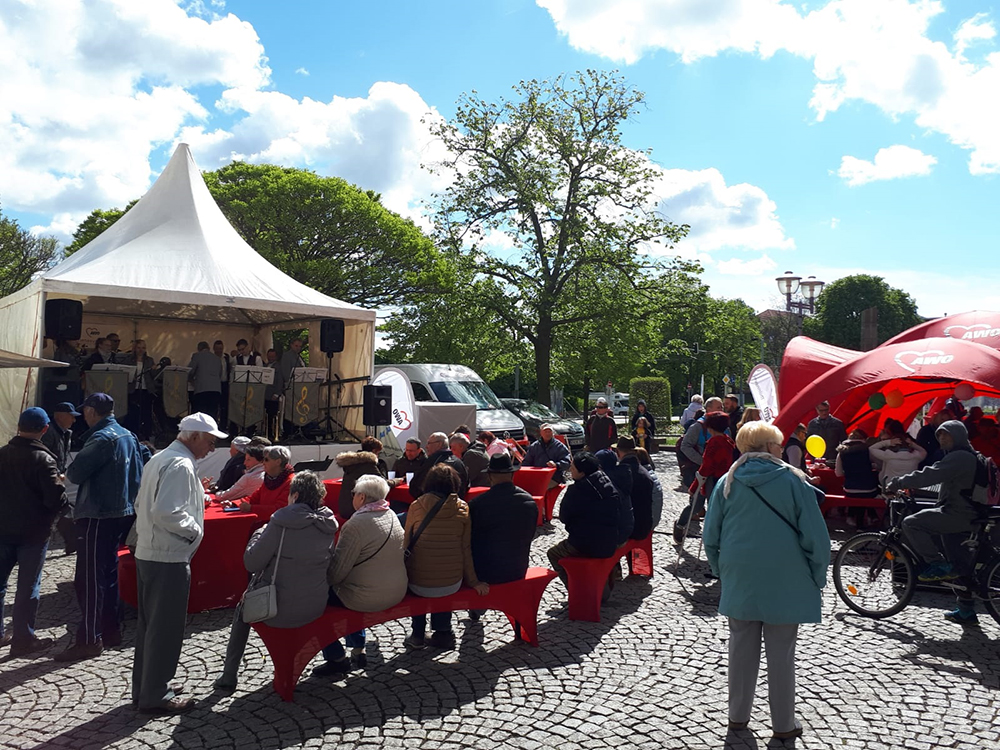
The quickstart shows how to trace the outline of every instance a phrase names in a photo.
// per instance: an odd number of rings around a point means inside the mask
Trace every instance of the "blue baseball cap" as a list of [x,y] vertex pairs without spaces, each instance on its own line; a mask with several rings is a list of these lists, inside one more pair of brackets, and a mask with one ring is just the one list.
[[55,405],[52,410],[53,414],[58,413],[66,413],[75,416],[80,416],[80,414],[71,402],[62,402]]
[[108,414],[114,410],[114,399],[109,395],[99,391],[88,396],[78,408],[81,412],[86,407],[94,408],[98,415]]
[[36,433],[40,432],[48,425],[50,420],[44,409],[37,407],[30,407],[22,412],[18,421],[18,430],[30,433]]

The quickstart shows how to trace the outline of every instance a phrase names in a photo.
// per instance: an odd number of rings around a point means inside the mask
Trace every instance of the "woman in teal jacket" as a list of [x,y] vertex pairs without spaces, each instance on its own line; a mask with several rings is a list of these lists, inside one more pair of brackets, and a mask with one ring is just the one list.
[[825,586],[830,554],[830,538],[817,502],[817,495],[803,473],[780,460],[784,437],[777,428],[762,421],[745,424],[736,437],[741,456],[713,491],[703,530],[705,550],[713,573],[721,579],[720,614],[729,617],[729,728],[739,730],[748,727],[758,672],[762,638],[766,652],[771,717],[775,738],[800,737],[803,729],[795,717],[795,646],[798,624],[821,621],[821,589]]

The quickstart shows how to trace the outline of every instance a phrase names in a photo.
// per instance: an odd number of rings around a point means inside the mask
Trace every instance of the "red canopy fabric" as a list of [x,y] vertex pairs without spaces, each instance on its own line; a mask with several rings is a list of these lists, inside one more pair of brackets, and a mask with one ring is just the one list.
[[898,343],[936,337],[947,337],[969,341],[1000,350],[1000,312],[975,310],[931,320],[907,330],[887,341],[881,346],[886,346]]
[[784,351],[778,385],[778,403],[779,413],[799,393],[825,373],[845,362],[860,356],[861,352],[843,348],[820,342],[804,336],[798,336],[791,340]]
[[[824,399],[830,401],[832,413],[849,427],[861,427],[873,435],[890,416],[907,424],[926,402],[952,392],[958,383],[967,382],[974,386],[977,396],[1000,397],[1000,351],[961,339],[941,337],[884,345],[869,352],[861,353],[825,371],[786,401],[782,400],[775,424],[787,437],[799,422],[808,422],[815,414],[815,405]],[[899,389],[903,403],[893,409],[888,406],[873,412],[867,403],[870,396],[879,391],[886,394]],[[787,374],[783,362],[782,379]]]

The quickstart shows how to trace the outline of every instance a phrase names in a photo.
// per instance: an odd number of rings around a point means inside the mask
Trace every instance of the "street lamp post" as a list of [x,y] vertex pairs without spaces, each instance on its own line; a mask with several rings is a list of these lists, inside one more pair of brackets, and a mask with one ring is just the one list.
[[[786,298],[786,311],[794,313],[798,316],[799,331],[801,335],[804,316],[815,314],[815,301],[825,284],[814,276],[809,276],[804,280],[790,271],[786,271],[783,275],[776,278],[779,290]],[[794,299],[796,293],[801,291],[801,299]]]

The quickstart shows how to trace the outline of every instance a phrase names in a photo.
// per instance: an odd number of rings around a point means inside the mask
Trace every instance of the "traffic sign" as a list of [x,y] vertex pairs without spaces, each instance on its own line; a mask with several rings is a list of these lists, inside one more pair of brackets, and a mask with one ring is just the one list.
[[731,377],[727,374],[723,376],[723,381],[725,385],[729,385],[732,381],[733,382]]

